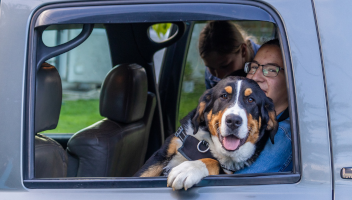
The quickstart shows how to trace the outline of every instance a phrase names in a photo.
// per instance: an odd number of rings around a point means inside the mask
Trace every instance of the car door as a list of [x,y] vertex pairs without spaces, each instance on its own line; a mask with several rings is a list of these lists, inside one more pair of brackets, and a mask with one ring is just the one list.
[[[346,9],[352,5],[350,1],[341,1],[337,2],[329,1],[322,1],[314,0],[320,38],[321,52],[323,60],[322,61],[324,68],[326,91],[328,97],[329,119],[332,156],[331,162],[334,184],[333,182],[334,196],[337,199],[350,199],[349,189],[352,187],[352,180],[348,178],[350,175],[349,170],[352,165],[352,148],[351,133],[352,129],[351,125],[351,114],[352,105],[351,100],[350,84],[352,73],[348,63],[350,58],[350,51],[351,41],[349,40],[352,21],[344,14],[349,10]],[[343,170],[346,174],[343,177]]]
[[[291,91],[294,91],[297,99],[298,110],[297,114],[299,117],[298,123],[300,127],[299,130],[301,158],[303,169],[302,179],[300,184],[306,181],[313,183],[324,181],[326,187],[323,189],[325,198],[331,198],[332,190],[332,179],[330,169],[330,159],[329,140],[319,137],[320,134],[328,138],[326,100],[323,84],[323,74],[317,71],[322,71],[321,59],[319,55],[319,49],[317,33],[315,30],[314,15],[312,3],[300,10],[301,16],[295,16],[295,12],[289,11],[287,6],[277,7],[283,9],[281,16],[285,21],[288,40],[290,44],[290,52],[293,65],[295,83]],[[193,94],[188,95],[185,86],[189,88],[197,88],[197,81],[204,89],[204,70],[204,66],[199,56],[192,52],[192,48],[197,48],[198,37],[194,38],[195,32],[192,28],[187,40],[173,48],[169,48],[164,61],[164,73],[167,74],[167,66],[173,75],[161,80],[160,89],[161,99],[165,98],[163,104],[164,112],[165,128],[166,132],[172,133],[179,125],[178,120],[182,119],[185,115],[184,107],[188,107],[189,101]],[[187,74],[187,65],[193,62],[197,62],[191,70],[198,70],[192,73],[203,74],[203,76],[189,78],[189,74]],[[177,48],[184,49],[187,54],[181,55],[176,54]],[[308,101],[310,94],[313,99],[320,101],[319,105]],[[177,65],[182,65],[184,72],[178,72],[177,70]],[[194,97],[192,108],[195,108],[198,98]],[[319,164],[314,162],[323,157],[325,161]],[[316,125],[321,129],[313,131],[312,126]],[[320,174],[324,174],[325,181],[321,180]],[[326,156],[316,152],[323,151]],[[272,5],[281,5],[274,1]],[[180,78],[174,75],[180,73]],[[302,52],[303,49],[309,50],[306,52]],[[294,7],[297,4],[289,4]],[[294,194],[292,198],[298,198]],[[310,68],[313,64],[315,69]],[[192,87],[188,86],[191,81]],[[306,194],[312,195],[311,191]],[[299,21],[300,17],[304,21]],[[310,64],[303,62],[313,62]],[[302,2],[296,2],[301,5]],[[314,195],[320,192],[314,192]],[[170,93],[178,94],[178,96]],[[321,168],[316,167],[321,165]],[[318,87],[320,92],[317,91]],[[197,34],[199,35],[199,29]],[[198,56],[198,58],[193,57]]]
[[[108,11],[109,6],[114,6],[113,13],[118,11],[121,18],[111,18],[115,20],[125,20],[130,23],[141,19],[132,17],[135,13],[145,12],[148,20],[155,22],[164,22],[162,17],[155,20],[155,16],[167,16],[182,21],[189,27],[188,32],[179,42],[167,50],[160,78],[160,105],[164,117],[162,121],[167,131],[175,131],[181,82],[193,25],[191,21],[198,21],[221,19],[230,19],[241,16],[247,16],[244,20],[250,20],[246,12],[267,16],[267,21],[274,21],[277,25],[287,71],[287,83],[289,89],[291,117],[292,143],[294,150],[294,171],[286,173],[263,174],[248,176],[229,176],[225,175],[208,177],[203,180],[195,187],[187,191],[174,191],[166,186],[166,177],[144,178],[118,178],[120,177],[36,179],[30,176],[32,163],[29,158],[33,153],[27,145],[32,145],[28,139],[32,131],[33,119],[26,117],[29,111],[27,105],[28,97],[26,92],[30,93],[32,88],[24,77],[30,78],[34,76],[27,67],[34,70],[33,65],[24,63],[31,63],[35,53],[21,52],[16,56],[10,58],[5,54],[0,54],[0,71],[9,73],[0,73],[1,92],[0,99],[0,109],[4,113],[12,113],[11,115],[3,116],[0,125],[3,129],[0,133],[6,140],[1,141],[0,150],[1,160],[4,164],[0,166],[0,174],[2,182],[1,189],[9,189],[0,194],[7,198],[17,198],[36,199],[41,198],[64,199],[138,199],[142,198],[151,199],[168,199],[195,198],[212,199],[216,198],[261,199],[275,198],[280,199],[332,199],[332,181],[330,159],[330,147],[323,74],[319,50],[317,31],[311,2],[302,0],[286,2],[274,0],[269,0],[264,3],[253,1],[226,1],[210,2],[196,1],[192,3],[172,1],[163,3],[151,1],[146,2],[99,2],[83,2],[62,4],[55,0],[42,4],[36,1],[30,2],[23,6],[12,7],[11,1],[3,0],[1,6],[10,6],[3,10],[3,17],[0,21],[13,19],[12,23],[27,27],[33,31],[35,20],[30,27],[27,23],[32,20],[32,15],[38,7],[42,8],[48,3],[68,15],[58,15],[54,18],[48,17],[54,23],[63,19],[68,21],[81,14],[89,7],[97,17],[85,18],[87,24],[95,20],[99,20],[103,13]],[[10,49],[10,52],[15,53],[7,39],[16,29],[6,23],[0,23],[1,30],[10,31],[0,34],[1,50]],[[11,38],[20,40],[16,43],[16,48],[25,47],[29,41],[34,39],[32,33],[27,36],[28,29],[22,28],[21,33],[17,33]],[[7,67],[9,63],[22,67],[12,71]],[[5,86],[14,81],[17,81],[10,92]],[[165,91],[166,85],[172,85],[170,91]],[[127,14],[129,18],[122,18],[121,12]],[[15,16],[21,10],[21,16]],[[176,69],[176,75],[170,68]],[[176,99],[168,101],[171,96]],[[173,52],[174,57],[168,57]],[[201,16],[198,20],[194,17]]]

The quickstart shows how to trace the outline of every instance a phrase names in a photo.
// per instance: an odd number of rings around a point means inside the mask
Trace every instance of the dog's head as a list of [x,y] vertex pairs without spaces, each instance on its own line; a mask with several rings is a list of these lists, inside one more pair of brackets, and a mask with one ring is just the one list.
[[241,151],[241,146],[254,146],[265,134],[269,134],[272,143],[274,143],[274,137],[278,128],[278,124],[276,120],[276,114],[274,109],[274,105],[271,99],[267,97],[255,81],[240,77],[227,77],[219,82],[215,87],[206,91],[200,98],[196,113],[192,121],[195,128],[195,134],[198,130],[199,126],[207,126],[215,144],[221,147],[224,153],[229,154]]

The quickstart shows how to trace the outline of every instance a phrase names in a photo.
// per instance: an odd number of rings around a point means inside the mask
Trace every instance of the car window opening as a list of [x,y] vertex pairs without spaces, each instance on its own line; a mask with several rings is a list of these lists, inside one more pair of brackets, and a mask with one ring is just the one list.
[[[151,128],[157,112],[159,104],[153,81],[159,79],[159,75],[153,75],[150,70],[160,73],[160,79],[167,80],[163,75],[163,70],[168,70],[165,50],[166,46],[162,48],[160,55],[152,54],[146,50],[138,53],[131,50],[126,53],[136,53],[136,56],[126,55],[123,49],[119,49],[120,42],[126,40],[121,46],[126,47],[133,36],[118,32],[120,35],[111,36],[115,29],[114,25],[95,24],[91,35],[79,46],[69,51],[45,61],[40,67],[37,77],[37,84],[42,84],[53,88],[37,88],[36,109],[40,110],[38,101],[45,102],[54,101],[60,108],[57,126],[49,124],[35,134],[35,179],[74,177],[78,178],[89,177],[132,177],[136,175],[160,176],[167,175],[169,165],[158,165],[153,167],[161,167],[162,174],[140,173],[142,167],[150,157],[147,152],[154,140],[159,138],[160,133],[151,132]],[[214,46],[215,42],[229,42],[220,40],[225,38],[216,38],[210,48],[205,44],[204,31],[211,21],[196,21],[188,24],[185,32],[190,35],[185,50],[185,60],[182,66],[184,71],[179,78],[180,89],[178,93],[178,105],[175,114],[176,122],[166,122],[172,124],[176,127],[183,127],[182,120],[194,109],[197,114],[204,104],[199,100],[206,90],[215,87],[220,80],[230,76],[247,76],[242,67],[238,68],[234,65],[241,65],[254,59],[261,45],[273,39],[277,39],[276,25],[270,22],[258,21],[229,21],[225,23],[235,24],[238,34],[242,36],[242,42],[226,52],[218,52]],[[45,45],[53,47],[66,43],[76,37],[82,31],[82,25],[53,25],[45,30],[42,38]],[[170,34],[173,26],[170,22],[151,25],[145,38],[152,38],[157,43],[163,44],[157,40],[173,39],[177,33],[177,27],[174,31],[175,35]],[[274,127],[271,123],[281,124],[286,119],[285,128],[290,131],[290,122],[288,110],[288,103],[285,109],[280,111],[278,116],[269,114],[275,109],[268,110],[267,123]],[[220,173],[227,174],[243,170],[240,174],[264,173],[253,169],[246,170],[246,166],[252,164],[248,162],[236,166],[226,166],[220,165]],[[223,148],[233,151],[244,142],[237,139],[241,136],[227,137],[220,136]],[[266,169],[268,173],[285,172],[292,172],[292,160],[287,162],[278,169]],[[229,95],[235,95],[237,88],[232,88],[225,91],[227,95],[220,98],[227,99]],[[226,123],[231,123],[236,126],[241,123],[236,118],[226,119]],[[149,56],[154,65],[149,65],[142,59]],[[56,83],[51,85],[44,79],[49,77]],[[263,71],[258,69],[256,73],[262,73],[262,79],[267,78]],[[137,39],[141,46],[146,45],[141,39]],[[248,91],[244,97],[251,96],[253,91]],[[120,24],[121,28],[127,28],[129,24]],[[42,126],[41,122],[35,121],[37,127]],[[292,148],[290,139],[287,143]],[[239,64],[237,58],[242,59]],[[283,70],[285,64],[281,63]],[[167,137],[174,133],[168,133]]]

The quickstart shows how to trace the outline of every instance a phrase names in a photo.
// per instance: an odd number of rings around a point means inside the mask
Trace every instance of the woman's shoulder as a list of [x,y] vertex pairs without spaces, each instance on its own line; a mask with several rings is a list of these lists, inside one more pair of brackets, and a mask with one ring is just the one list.
[[277,134],[285,134],[283,135],[287,136],[287,138],[291,140],[291,131],[290,122],[290,118],[288,118],[284,120],[280,122],[279,121],[279,125],[278,129]]

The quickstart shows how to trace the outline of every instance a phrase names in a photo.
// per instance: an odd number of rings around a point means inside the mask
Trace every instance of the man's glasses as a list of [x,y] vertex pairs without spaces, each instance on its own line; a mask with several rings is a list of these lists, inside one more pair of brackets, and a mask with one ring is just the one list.
[[284,70],[284,69],[278,66],[271,64],[261,65],[257,63],[255,62],[246,62],[245,65],[244,69],[245,73],[249,74],[254,75],[257,70],[260,66],[262,66],[262,72],[264,76],[269,77],[276,77],[278,74],[280,70]]

